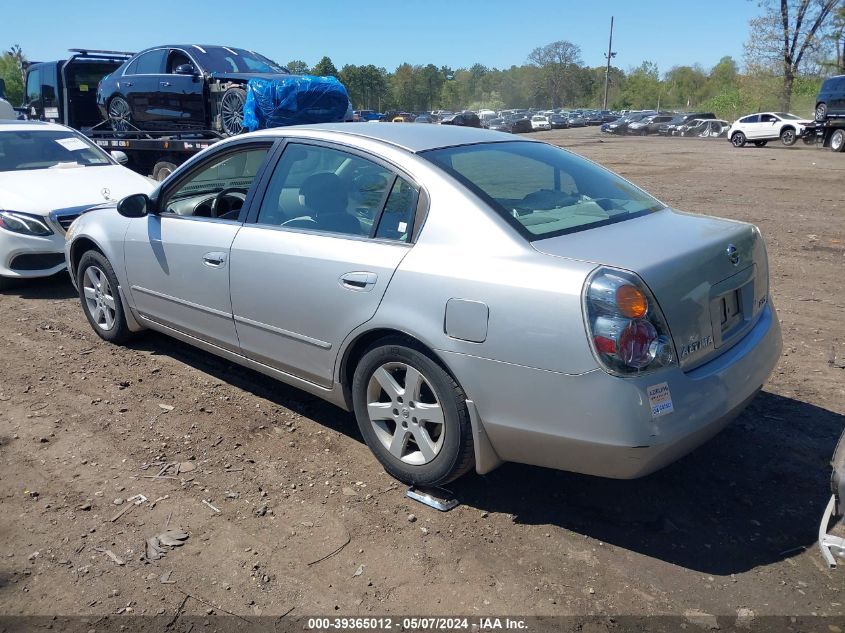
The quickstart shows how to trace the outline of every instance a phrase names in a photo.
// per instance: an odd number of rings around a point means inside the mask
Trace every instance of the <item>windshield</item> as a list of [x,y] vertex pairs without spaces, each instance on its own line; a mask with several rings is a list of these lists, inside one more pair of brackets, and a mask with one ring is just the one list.
[[101,166],[113,164],[106,154],[98,147],[80,135],[68,130],[21,130],[13,131],[0,131],[0,171],[20,171],[52,168]]
[[578,231],[624,220],[665,208],[660,202],[611,172],[574,154],[546,143],[522,142],[488,143],[432,150],[420,154],[456,177],[506,219],[527,239],[532,240]]
[[234,72],[280,74],[290,74],[287,69],[267,58],[259,54],[241,49],[225,47],[212,47],[204,48],[204,53],[195,47],[191,49],[191,53],[196,55],[202,68],[210,72],[227,73]]
[[800,117],[790,113],[783,113],[777,112],[779,113],[775,113],[775,116],[785,120],[800,120]]

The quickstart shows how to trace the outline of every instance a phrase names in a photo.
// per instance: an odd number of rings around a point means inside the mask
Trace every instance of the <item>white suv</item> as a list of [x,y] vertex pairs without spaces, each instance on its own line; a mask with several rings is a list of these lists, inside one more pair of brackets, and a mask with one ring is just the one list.
[[805,126],[813,122],[789,113],[767,112],[748,115],[734,122],[728,132],[727,137],[734,147],[743,147],[748,141],[753,142],[756,147],[764,147],[769,140],[780,139],[784,146],[792,146],[801,135]]

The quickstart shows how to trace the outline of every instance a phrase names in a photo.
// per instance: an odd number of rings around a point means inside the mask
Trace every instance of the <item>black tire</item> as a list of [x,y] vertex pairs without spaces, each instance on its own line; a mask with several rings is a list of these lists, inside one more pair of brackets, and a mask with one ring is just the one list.
[[740,132],[735,132],[731,137],[731,142],[734,147],[740,148],[746,146],[747,138],[744,133]]
[[754,145],[759,148],[764,147],[767,145],[768,141],[766,140],[761,140],[757,141],[754,141]]
[[824,122],[827,117],[827,107],[826,103],[820,103],[816,105],[815,114],[815,120],[818,122]]
[[220,117],[222,132],[228,136],[234,136],[243,132],[243,120],[244,106],[246,98],[246,91],[239,87],[233,87],[224,92],[220,102]]
[[[460,477],[474,466],[474,457],[472,432],[469,414],[465,403],[466,397],[460,386],[426,351],[401,338],[388,338],[375,343],[363,356],[355,369],[352,385],[352,399],[359,428],[368,446],[389,474],[408,485],[433,486],[445,484]],[[394,379],[398,382],[406,379],[401,376],[402,366],[413,368],[421,374],[431,392],[424,398],[420,391],[420,401],[434,397],[443,417],[439,448],[432,460],[419,464],[411,464],[393,454],[377,435],[376,423],[371,421],[368,409],[368,397],[372,392],[371,382],[377,370],[394,365],[400,367]],[[397,434],[400,424],[407,430],[400,453],[417,445],[413,428],[417,423],[417,417],[409,418],[408,408],[413,415],[415,403],[398,397],[399,407],[403,408],[401,412],[396,408],[398,401],[387,396],[396,421],[390,431],[390,421],[382,420],[385,435]],[[406,458],[413,458],[413,450]]]
[[841,152],[845,151],[845,130],[838,129],[834,131],[830,138],[829,144],[832,151],[837,152]]
[[132,120],[131,108],[128,102],[120,95],[114,97],[109,101],[107,109],[108,115],[108,121],[113,132],[126,132],[132,130],[134,127]]
[[[94,330],[102,339],[115,344],[122,344],[129,340],[133,334],[129,329],[125,317],[118,289],[119,283],[112,267],[107,258],[98,251],[87,251],[82,256],[78,265],[76,278],[83,312]],[[113,307],[112,327],[106,327],[100,323],[89,305],[89,300],[86,296],[86,286],[90,286],[90,280],[87,276],[90,269],[95,276],[99,271],[104,274],[108,283],[108,287],[103,289],[102,301],[107,302],[110,297]]]
[[160,182],[164,180],[177,169],[177,165],[168,161],[159,161],[154,166],[152,172],[152,178],[157,181]]
[[787,127],[781,130],[780,139],[783,145],[789,147],[793,146],[797,142],[798,138],[797,131],[791,127]]

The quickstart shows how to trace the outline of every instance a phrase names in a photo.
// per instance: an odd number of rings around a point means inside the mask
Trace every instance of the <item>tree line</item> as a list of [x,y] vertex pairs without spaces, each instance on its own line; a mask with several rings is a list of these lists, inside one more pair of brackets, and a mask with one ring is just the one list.
[[[750,21],[742,69],[736,60],[727,56],[708,69],[697,65],[682,65],[663,70],[648,60],[630,69],[585,65],[579,45],[563,39],[531,50],[522,64],[501,69],[488,67],[481,63],[459,68],[429,64],[400,63],[392,72],[379,66],[347,64],[338,69],[327,55],[312,66],[297,58],[286,65],[292,73],[334,76],[345,84],[355,109],[419,111],[473,109],[602,107],[606,74],[609,83],[608,108],[619,109],[707,110],[729,120],[753,110],[790,110],[808,116],[823,76],[845,72],[845,0],[760,0],[761,15]],[[0,55],[0,76],[6,80],[7,97],[15,106],[23,101],[23,72],[27,61],[19,45]]]

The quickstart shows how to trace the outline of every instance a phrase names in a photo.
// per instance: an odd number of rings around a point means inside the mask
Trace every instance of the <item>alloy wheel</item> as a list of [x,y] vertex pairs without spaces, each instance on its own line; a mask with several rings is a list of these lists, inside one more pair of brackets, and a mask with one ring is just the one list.
[[793,145],[797,139],[795,131],[791,130],[792,129],[787,129],[782,132],[781,136],[781,140],[784,145],[789,146]]
[[409,465],[423,465],[435,460],[443,445],[445,426],[444,411],[430,383],[419,370],[403,362],[389,362],[380,366],[371,376],[367,388],[367,414],[376,436],[383,446],[396,458]]
[[96,266],[89,266],[84,273],[83,288],[87,309],[97,327],[104,331],[109,331],[114,327],[116,313],[115,298],[105,273]]
[[239,134],[243,131],[243,119],[244,99],[242,93],[236,90],[231,90],[224,95],[221,102],[221,115],[223,128],[226,133],[233,136]]
[[114,131],[128,131],[131,126],[131,110],[128,103],[120,97],[115,97],[109,104],[108,113],[111,126]]

